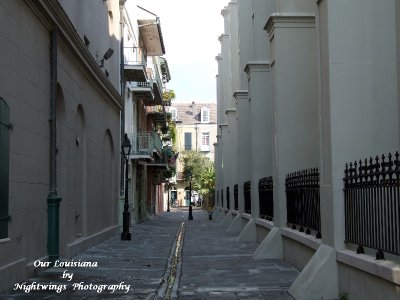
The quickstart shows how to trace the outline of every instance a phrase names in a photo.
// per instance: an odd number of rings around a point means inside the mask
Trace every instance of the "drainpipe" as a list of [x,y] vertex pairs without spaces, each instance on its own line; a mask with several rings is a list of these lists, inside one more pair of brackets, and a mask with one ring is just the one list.
[[57,196],[57,183],[56,176],[57,172],[56,163],[56,117],[57,69],[57,28],[54,28],[50,34],[50,114],[49,118],[50,128],[50,169],[49,192],[47,200],[48,224],[47,251],[48,249],[49,261],[53,264],[59,257],[59,205],[62,198]]
[[[120,77],[121,91],[121,95],[124,101],[120,119],[121,120],[120,131],[120,138],[122,142],[124,136],[125,130],[125,88],[126,84],[124,74],[124,14],[124,10],[125,0],[119,0],[120,16]],[[124,187],[124,158],[125,157],[121,156],[120,163],[120,196],[123,195]]]

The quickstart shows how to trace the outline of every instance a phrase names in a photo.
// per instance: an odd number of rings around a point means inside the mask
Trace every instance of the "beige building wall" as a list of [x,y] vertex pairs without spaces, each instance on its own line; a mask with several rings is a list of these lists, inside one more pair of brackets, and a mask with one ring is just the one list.
[[[47,199],[49,192],[49,155],[50,51],[50,31],[56,23],[58,27],[57,54],[57,92],[56,99],[57,121],[57,193],[62,199],[59,210],[60,217],[59,252],[61,258],[70,257],[116,233],[119,169],[120,137],[120,112],[122,108],[122,100],[118,92],[119,78],[113,64],[119,65],[117,39],[110,36],[107,11],[102,2],[92,3],[94,8],[85,10],[85,18],[96,21],[100,28],[107,28],[91,38],[91,45],[99,45],[99,51],[113,46],[115,51],[113,59],[108,61],[109,79],[99,67],[95,58],[84,44],[83,38],[71,25],[63,10],[70,11],[68,7],[62,7],[55,1],[43,3],[38,1],[2,1],[0,5],[0,46],[2,50],[0,76],[0,96],[9,104],[12,127],[10,131],[9,212],[8,237],[0,240],[0,292],[32,274],[34,260],[47,260]],[[82,1],[76,2],[76,13]],[[72,5],[72,1],[59,1],[67,3]],[[119,1],[112,1],[114,6]],[[113,14],[118,19],[119,14]]]
[[[168,108],[168,112],[175,114],[176,134],[176,152],[180,153],[177,160],[176,167],[177,165],[176,185],[178,205],[185,206],[189,204],[185,201],[186,194],[185,189],[189,190],[189,183],[182,180],[183,164],[182,156],[183,156],[185,149],[185,133],[190,133],[192,137],[191,140],[191,150],[201,152],[213,162],[215,159],[215,152],[214,145],[217,141],[217,125],[216,121],[217,113],[217,106],[213,103],[199,103],[194,102],[190,103],[177,103]],[[202,122],[201,117],[202,117],[201,113],[203,108],[207,108],[209,112],[209,122]],[[208,134],[208,146],[203,145],[203,134]]]

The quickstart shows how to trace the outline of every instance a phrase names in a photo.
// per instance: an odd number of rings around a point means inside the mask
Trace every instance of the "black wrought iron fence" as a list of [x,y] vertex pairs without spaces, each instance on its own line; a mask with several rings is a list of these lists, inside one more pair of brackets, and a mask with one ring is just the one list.
[[378,250],[376,257],[378,259],[384,259],[383,251],[397,255],[400,255],[400,168],[399,153],[395,152],[394,159],[390,152],[386,160],[385,156],[366,159],[362,161],[346,164],[344,174],[345,220],[345,241],[359,245],[357,253],[364,253],[363,246],[372,248]]
[[224,207],[224,196],[223,198],[224,192],[222,188],[221,193],[221,207]]
[[274,216],[273,207],[273,181],[272,177],[266,177],[259,180],[258,188],[259,194],[260,217],[261,218],[271,221],[273,220],[273,214]]
[[319,173],[318,168],[312,168],[291,173],[287,175],[286,180],[287,216],[287,222],[292,225],[292,229],[296,229],[299,225],[299,231],[304,232],[304,228],[306,228],[306,234],[310,234],[312,229],[317,232],[316,237],[321,239],[320,227],[321,229],[320,204],[319,179]]
[[230,186],[226,187],[226,197],[227,205],[227,209],[230,210],[230,192],[229,187]]
[[237,210],[238,210],[238,184],[235,184],[234,187],[234,209]]
[[250,214],[251,214],[251,182],[249,181],[245,182],[244,183],[243,189],[244,193],[244,212]]

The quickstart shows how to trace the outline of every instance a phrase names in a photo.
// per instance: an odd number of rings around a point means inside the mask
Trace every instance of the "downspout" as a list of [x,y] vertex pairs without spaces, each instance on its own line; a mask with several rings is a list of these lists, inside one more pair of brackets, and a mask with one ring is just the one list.
[[[124,16],[123,12],[124,10],[125,0],[121,0],[119,8],[120,8],[120,77],[121,91],[121,95],[124,100],[122,112],[121,111],[120,140],[122,141],[124,137],[125,129],[125,88],[126,84],[124,74]],[[121,156],[120,163],[120,196],[124,195],[124,158],[125,157]]]
[[48,227],[47,248],[50,262],[53,263],[59,258],[59,205],[62,198],[57,196],[57,180],[56,151],[57,153],[56,144],[56,139],[57,135],[56,130],[56,108],[57,86],[57,26],[50,33],[50,114],[49,118],[50,132],[50,165],[49,192],[47,200],[48,210],[47,208],[48,218]]

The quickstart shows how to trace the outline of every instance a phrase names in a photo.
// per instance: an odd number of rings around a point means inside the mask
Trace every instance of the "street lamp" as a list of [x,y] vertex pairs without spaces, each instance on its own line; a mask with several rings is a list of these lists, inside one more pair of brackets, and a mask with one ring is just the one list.
[[192,209],[192,185],[191,187],[192,179],[192,171],[190,171],[189,176],[189,192],[190,200],[189,198],[190,203],[189,208],[189,213],[188,220],[193,220]]
[[167,212],[170,212],[170,184],[168,181],[167,185],[168,191],[168,195],[167,208]]
[[121,240],[131,240],[131,233],[129,232],[130,216],[128,200],[128,175],[129,161],[129,157],[131,150],[131,144],[127,134],[124,134],[124,139],[121,146],[122,152],[124,156],[125,160],[125,200],[124,204],[123,221],[123,231],[121,234]]

